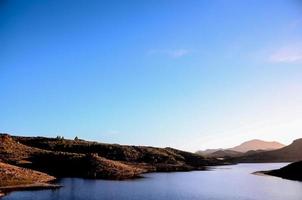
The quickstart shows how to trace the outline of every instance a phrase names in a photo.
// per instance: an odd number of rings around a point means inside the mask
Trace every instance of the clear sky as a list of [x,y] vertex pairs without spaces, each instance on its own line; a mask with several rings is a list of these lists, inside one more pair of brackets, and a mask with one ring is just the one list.
[[162,147],[169,146],[191,151],[201,149],[232,146],[249,139],[275,140],[288,144],[294,139],[302,137],[302,2],[298,0],[231,0],[182,0],[126,1],[42,0],[0,0],[0,131],[20,135],[63,136],[68,139],[76,137],[112,143],[158,146]]

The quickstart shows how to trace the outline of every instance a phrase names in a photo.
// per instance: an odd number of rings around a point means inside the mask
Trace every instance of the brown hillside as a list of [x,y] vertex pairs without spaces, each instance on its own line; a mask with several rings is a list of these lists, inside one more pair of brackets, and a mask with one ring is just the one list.
[[193,153],[187,152],[182,151],[170,148],[160,148],[141,146],[134,146],[111,144],[107,144],[94,142],[69,140],[60,140],[52,138],[32,137],[14,137],[17,141],[25,145],[35,147],[46,150],[65,152],[79,153],[84,154],[91,153],[95,153],[99,156],[107,159],[125,162],[136,163],[145,163],[153,165],[161,164],[174,165],[188,165],[194,168],[203,167],[206,165],[211,165],[216,164],[217,161],[214,159],[207,159],[202,156]]
[[200,170],[204,169],[209,165],[219,164],[216,159],[207,159],[202,156],[196,154],[169,148],[161,148],[138,146],[132,146],[91,142],[80,140],[66,140],[61,138],[21,137],[6,135],[1,134],[0,137],[1,142],[0,157],[3,161],[24,167],[29,168],[47,173],[57,177],[78,177],[95,178],[120,179],[136,177],[145,172],[162,171],[177,171]]
[[49,182],[50,181],[55,180],[55,177],[47,175],[47,174],[32,170],[19,167],[7,164],[0,162],[0,188],[5,186],[18,185],[28,184],[41,183]]

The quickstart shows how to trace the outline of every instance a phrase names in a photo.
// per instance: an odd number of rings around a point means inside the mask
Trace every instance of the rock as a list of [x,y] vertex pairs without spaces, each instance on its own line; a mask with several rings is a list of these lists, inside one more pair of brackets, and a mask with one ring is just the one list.
[[3,193],[2,194],[0,190],[0,198],[4,196],[6,195]]

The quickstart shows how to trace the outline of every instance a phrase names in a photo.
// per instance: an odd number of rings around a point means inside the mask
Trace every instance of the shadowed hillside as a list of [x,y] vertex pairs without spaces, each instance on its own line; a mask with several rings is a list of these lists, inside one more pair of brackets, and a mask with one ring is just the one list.
[[298,162],[296,162],[288,165],[280,169],[276,170],[269,171],[267,172],[263,172],[266,174],[276,176],[287,179],[293,180],[297,180],[302,181],[302,161]]
[[3,133],[0,137],[0,160],[7,163],[37,170],[50,174],[57,177],[81,177],[92,178],[115,179],[124,179],[138,177],[141,173],[159,171],[176,171],[203,170],[208,165],[214,165],[219,163],[216,159],[207,159],[202,156],[196,154],[169,148],[161,148],[138,146],[132,146],[91,142],[80,140],[67,140],[60,138],[26,137],[11,136]]
[[109,144],[85,141],[81,140],[71,140],[50,138],[36,137],[14,137],[15,140],[24,145],[50,151],[64,152],[80,154],[84,154],[93,153],[101,157],[112,160],[119,161],[126,163],[142,163],[152,165],[153,167],[165,165],[170,166],[174,166],[178,168],[183,167],[183,169],[203,169],[205,165],[212,165],[217,163],[216,159],[207,159],[202,156],[192,153],[178,150],[171,148],[161,148],[141,146],[133,146],[113,144]]
[[37,148],[25,145],[17,141],[15,137],[14,138],[8,135],[1,135],[0,140],[0,159],[4,162],[16,165],[41,171],[59,177],[78,177],[97,178],[120,179],[135,177],[147,170],[126,165],[118,161],[109,160],[90,153],[73,153],[57,151],[51,151]]

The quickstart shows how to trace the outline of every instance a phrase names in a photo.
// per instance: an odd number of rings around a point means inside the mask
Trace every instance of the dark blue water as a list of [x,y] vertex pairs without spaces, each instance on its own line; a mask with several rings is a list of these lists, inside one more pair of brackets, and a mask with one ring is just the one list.
[[175,173],[161,173],[145,174],[146,178],[124,181],[87,180],[83,179],[67,178],[59,181],[64,187],[57,190],[29,191],[19,192],[14,192],[3,198],[3,200],[101,200],[105,199],[140,200],[182,200],[186,199],[199,200],[302,200],[302,182],[291,181],[269,176],[257,176],[250,173],[260,170],[267,170],[279,168],[286,164],[278,164],[243,164],[228,166],[216,167],[210,171],[179,172]]

